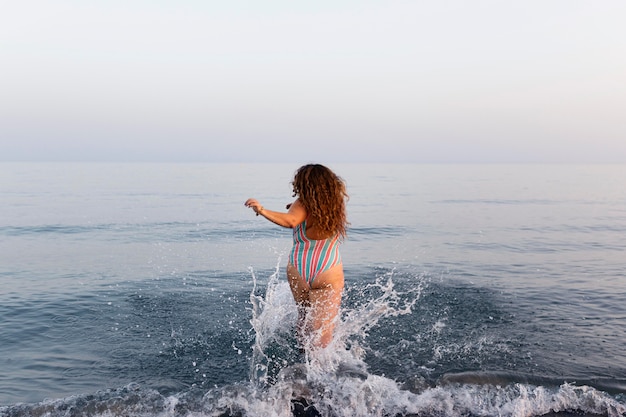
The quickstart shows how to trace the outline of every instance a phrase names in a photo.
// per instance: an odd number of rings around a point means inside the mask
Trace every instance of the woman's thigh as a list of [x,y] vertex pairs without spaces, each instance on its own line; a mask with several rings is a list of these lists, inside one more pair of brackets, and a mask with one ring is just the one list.
[[296,267],[291,264],[288,264],[287,269],[287,276],[291,291],[296,302],[301,305],[303,304],[308,305],[309,294],[310,288],[308,284],[303,278],[298,271]]
[[333,320],[338,313],[340,307],[344,284],[344,277],[342,265],[338,265],[321,274],[315,279],[309,292],[309,301],[312,308],[311,312],[313,321],[317,323],[317,327],[314,323],[314,326],[319,328],[321,322]]

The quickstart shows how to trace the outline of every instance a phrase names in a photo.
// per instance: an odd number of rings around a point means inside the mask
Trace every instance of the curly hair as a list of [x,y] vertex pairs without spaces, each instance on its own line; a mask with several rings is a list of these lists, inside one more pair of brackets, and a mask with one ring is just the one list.
[[346,214],[346,202],[349,198],[344,180],[328,168],[319,164],[310,164],[300,167],[296,172],[292,182],[293,190],[293,197],[298,196],[305,209],[317,228],[324,234],[332,235],[339,234],[342,238],[346,236],[346,231],[348,224]]

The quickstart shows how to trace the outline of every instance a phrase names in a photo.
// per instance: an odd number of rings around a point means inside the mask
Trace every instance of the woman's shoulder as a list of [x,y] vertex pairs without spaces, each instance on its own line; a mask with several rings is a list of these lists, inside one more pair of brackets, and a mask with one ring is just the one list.
[[299,199],[296,199],[295,201],[287,205],[288,215],[293,219],[292,227],[296,227],[296,226],[301,224],[307,219],[308,215],[307,210]]

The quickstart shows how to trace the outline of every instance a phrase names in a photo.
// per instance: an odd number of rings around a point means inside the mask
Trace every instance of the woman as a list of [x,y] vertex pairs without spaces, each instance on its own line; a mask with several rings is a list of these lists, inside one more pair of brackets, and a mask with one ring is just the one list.
[[[328,168],[318,164],[311,164],[300,167],[296,172],[292,184],[295,201],[287,206],[287,212],[278,212],[265,209],[256,199],[247,199],[245,205],[275,224],[293,229],[293,244],[287,268],[287,275],[291,290],[298,307],[298,319],[297,330],[301,342],[311,341],[315,347],[326,347],[332,339],[335,321],[338,314],[344,285],[344,276],[342,262],[338,247],[346,234],[347,223],[345,206],[348,197],[344,181]],[[307,338],[308,333],[312,335],[312,339]]]

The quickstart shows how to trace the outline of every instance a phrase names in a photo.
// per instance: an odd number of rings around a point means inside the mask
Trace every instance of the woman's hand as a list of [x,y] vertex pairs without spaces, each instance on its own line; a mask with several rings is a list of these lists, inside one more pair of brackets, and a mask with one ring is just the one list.
[[250,198],[243,204],[247,207],[252,208],[255,212],[257,216],[262,213],[264,209],[262,205],[258,202],[258,200],[251,198]]

